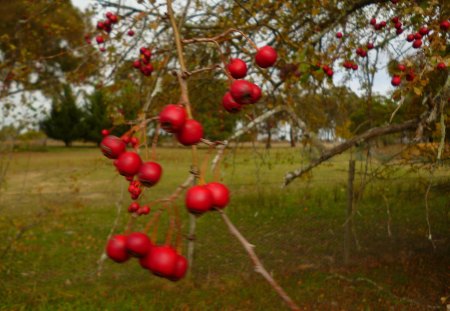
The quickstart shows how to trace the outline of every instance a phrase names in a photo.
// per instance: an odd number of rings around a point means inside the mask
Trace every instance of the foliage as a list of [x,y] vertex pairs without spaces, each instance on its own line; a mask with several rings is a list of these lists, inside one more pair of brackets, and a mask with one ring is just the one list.
[[108,106],[107,99],[104,92],[100,90],[96,90],[87,97],[87,102],[83,110],[83,116],[82,123],[83,131],[82,138],[86,141],[100,143],[102,137],[101,133],[102,129],[107,129],[111,128],[112,124],[110,117],[109,119]]
[[41,122],[40,128],[45,132],[48,137],[64,141],[66,146],[70,146],[74,140],[82,138],[83,134],[83,125],[81,122],[83,117],[83,113],[81,109],[76,106],[76,97],[69,85],[64,85],[61,91],[53,98],[51,111],[49,116]]

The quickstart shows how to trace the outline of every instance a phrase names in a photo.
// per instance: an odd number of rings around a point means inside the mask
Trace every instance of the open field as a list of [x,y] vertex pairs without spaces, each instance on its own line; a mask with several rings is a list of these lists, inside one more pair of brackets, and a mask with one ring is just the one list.
[[[350,266],[343,266],[343,240],[346,215],[346,185],[349,154],[342,155],[314,170],[310,176],[296,181],[284,190],[280,188],[284,173],[307,163],[307,153],[297,149],[277,148],[271,150],[244,148],[228,151],[222,165],[221,178],[232,190],[232,202],[226,211],[235,224],[255,247],[266,267],[300,306],[306,310],[426,310],[429,306],[444,310],[450,301],[448,264],[450,260],[449,236],[450,186],[450,167],[444,166],[436,169],[429,195],[429,218],[436,249],[427,238],[428,230],[425,209],[425,195],[430,176],[428,169],[413,169],[408,166],[393,166],[381,171],[367,186],[357,205],[355,217],[355,234],[359,247],[353,246]],[[175,283],[157,278],[142,270],[134,259],[121,266],[106,260],[102,276],[96,276],[97,264],[116,214],[116,205],[124,191],[123,207],[131,201],[126,192],[127,183],[115,173],[113,166],[96,148],[82,147],[71,148],[49,147],[45,152],[14,152],[0,196],[0,272],[0,310],[283,310],[282,302],[261,277],[253,271],[250,261],[239,243],[228,232],[218,214],[212,212],[198,219],[195,260],[190,278]],[[145,194],[147,199],[160,197],[172,192],[188,176],[191,154],[187,149],[166,148],[158,150],[158,160],[164,168],[163,180]],[[355,153],[356,167],[355,191],[360,189],[366,162],[361,154]],[[128,214],[122,209],[117,232],[121,232],[128,220]],[[187,233],[187,216],[183,209],[183,230]],[[139,219],[135,229],[144,227],[145,219]],[[374,158],[369,168],[373,171],[379,164]],[[201,160],[207,152],[202,149]]]

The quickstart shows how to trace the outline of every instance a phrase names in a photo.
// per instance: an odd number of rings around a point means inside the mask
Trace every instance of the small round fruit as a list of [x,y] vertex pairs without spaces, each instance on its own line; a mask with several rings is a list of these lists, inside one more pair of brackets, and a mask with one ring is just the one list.
[[242,60],[238,58],[233,58],[235,59],[231,59],[230,63],[227,66],[227,68],[232,77],[236,79],[240,79],[245,77],[247,73],[247,67],[246,63]]
[[252,89],[251,90],[251,96],[250,94],[251,99],[251,103],[253,104],[257,102],[258,102],[262,95],[262,91],[261,91],[260,87],[253,83],[251,85]]
[[422,40],[415,40],[413,43],[413,48],[417,49],[421,47],[422,45]]
[[101,44],[104,43],[104,39],[102,35],[101,37],[100,35],[96,37],[96,40],[97,44]]
[[374,44],[370,42],[367,44],[367,49],[370,50],[374,48]]
[[140,263],[142,267],[148,269],[156,275],[162,277],[168,278],[172,277],[175,273],[176,269],[177,258],[178,254],[176,252],[172,247],[168,246],[153,246],[150,251],[148,255],[140,259]]
[[139,203],[135,202],[133,202],[129,205],[128,210],[128,212],[131,213],[137,212],[139,209],[140,208]]
[[116,262],[121,263],[127,261],[130,257],[126,250],[126,243],[127,237],[124,235],[114,235],[108,242],[106,248],[106,253],[109,258]]
[[131,255],[135,257],[143,257],[147,255],[150,251],[152,247],[152,243],[150,239],[146,234],[139,232],[134,232],[130,234],[129,234],[126,240],[126,244],[125,245],[127,252]]
[[97,25],[97,29],[99,30],[103,30],[105,27],[105,25],[103,21],[98,21]]
[[428,35],[429,31],[429,29],[425,26],[424,26],[419,29],[419,33],[423,36],[424,36]]
[[150,207],[147,205],[143,205],[145,206],[140,207],[137,212],[138,215],[148,215],[150,212]]
[[415,78],[415,75],[413,71],[410,71],[410,72],[406,74],[406,79],[408,82],[412,82]]
[[183,278],[185,275],[187,271],[188,267],[188,263],[187,259],[183,256],[181,255],[177,255],[176,264],[175,262],[175,267],[173,275],[170,276],[170,280],[175,282]]
[[162,173],[162,168],[158,163],[154,162],[146,162],[141,165],[137,176],[142,185],[147,186],[145,187],[150,187],[156,184],[160,180]]
[[410,34],[408,35],[406,40],[409,42],[413,42],[414,40],[414,34]]
[[129,151],[130,152],[125,152],[120,155],[117,159],[114,164],[121,175],[126,176],[132,176],[136,175],[139,171],[142,161],[140,157],[137,153]]
[[224,185],[220,183],[216,182],[214,182],[207,184],[206,187],[210,192],[212,196],[213,200],[213,207],[222,208],[226,207],[229,202],[230,198],[230,196],[229,189]]
[[391,81],[391,84],[394,86],[399,86],[401,84],[401,80],[400,76],[396,75],[394,76],[393,77]]
[[238,104],[233,98],[230,93],[231,92],[226,92],[222,100],[222,105],[226,111],[230,112],[231,113],[235,113],[239,112],[242,108],[242,105]]
[[250,104],[252,103],[252,97],[253,87],[252,83],[246,80],[235,80],[232,84],[230,88],[230,93],[233,98],[237,103],[241,105]]
[[342,32],[337,32],[336,34],[336,38],[341,39],[343,36]]
[[377,22],[376,18],[372,18],[371,17],[370,24],[374,26],[378,23]]
[[111,135],[104,137],[100,144],[100,148],[101,148],[103,154],[107,157],[113,159],[117,159],[120,155],[124,153],[126,149],[126,145],[119,137]]
[[180,131],[176,133],[177,140],[182,144],[186,146],[197,145],[203,137],[203,128],[201,124],[197,121],[192,119],[187,119]]
[[159,121],[162,128],[166,131],[170,133],[175,133],[181,130],[181,129],[185,123],[187,118],[187,114],[184,108],[180,105],[168,104],[170,105],[165,106],[161,112],[159,116]]
[[262,68],[266,68],[270,67],[274,65],[277,59],[277,52],[270,46],[265,46],[261,48],[260,48],[256,54],[255,58],[256,64]]
[[414,34],[415,41],[416,40],[421,40],[422,38],[422,34],[418,32]]
[[446,64],[443,62],[441,62],[437,64],[437,69],[440,70],[445,70],[446,68]]
[[450,22],[447,20],[445,20],[441,22],[440,25],[441,30],[445,31],[449,31],[447,30],[450,29]]
[[185,204],[188,211],[192,213],[196,213],[200,214],[208,211],[212,208],[213,204],[213,196],[209,189],[204,186],[198,185],[190,188],[187,192],[185,198]]
[[131,37],[135,35],[135,32],[132,30],[128,30],[127,34],[129,34],[127,35]]
[[110,133],[110,131],[106,129],[102,129],[101,134],[104,138],[105,137],[109,135]]
[[140,69],[141,65],[141,64],[140,60],[135,60],[133,63],[133,67],[136,69]]
[[406,66],[402,64],[398,64],[398,70],[402,71],[403,73],[406,69]]

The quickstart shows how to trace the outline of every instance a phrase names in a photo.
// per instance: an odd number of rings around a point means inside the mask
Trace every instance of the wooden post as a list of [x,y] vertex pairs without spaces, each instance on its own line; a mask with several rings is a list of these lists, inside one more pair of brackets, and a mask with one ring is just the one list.
[[351,232],[352,228],[353,198],[353,186],[355,171],[355,160],[351,159],[349,162],[348,184],[347,191],[347,212],[345,225],[344,248],[344,264],[347,265],[349,264],[350,253],[351,249]]

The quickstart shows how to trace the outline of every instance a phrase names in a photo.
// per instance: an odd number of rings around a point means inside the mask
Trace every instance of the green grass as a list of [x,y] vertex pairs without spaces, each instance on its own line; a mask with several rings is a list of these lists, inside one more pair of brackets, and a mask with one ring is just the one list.
[[[221,178],[232,189],[232,202],[226,211],[234,223],[251,242],[267,268],[301,307],[307,310],[376,310],[397,309],[420,310],[426,305],[439,305],[441,297],[449,297],[445,276],[449,257],[449,168],[440,166],[435,173],[436,178],[430,193],[430,220],[437,248],[433,249],[427,238],[424,197],[429,175],[427,170],[412,171],[409,166],[398,166],[381,175],[390,179],[376,179],[368,185],[358,205],[354,221],[360,249],[353,248],[351,266],[342,266],[343,239],[346,204],[346,189],[348,154],[342,155],[314,170],[312,174],[295,182],[286,189],[281,189],[284,173],[307,163],[304,152],[280,147],[272,150],[244,148],[228,152],[222,164]],[[115,203],[125,190],[124,206],[129,203],[125,181],[115,173],[112,163],[93,148],[50,148],[45,152],[18,152],[14,154],[7,176],[7,182],[0,195],[0,256],[21,229],[33,223],[0,259],[0,310],[281,310],[282,302],[261,277],[255,273],[242,247],[229,232],[217,213],[209,213],[198,219],[195,260],[191,277],[176,283],[160,279],[141,269],[135,260],[120,265],[106,260],[102,276],[96,276],[97,263],[116,214]],[[147,201],[169,194],[187,178],[191,157],[189,149],[159,149],[158,160],[163,166],[164,174],[160,184],[144,194]],[[355,189],[359,189],[365,162],[358,162]],[[387,235],[386,203],[390,207],[392,238]],[[117,232],[121,232],[130,217],[122,210]],[[187,214],[183,211],[183,231],[187,233]],[[146,220],[139,218],[135,229],[142,229]],[[422,305],[416,305],[398,297],[412,298]],[[376,282],[382,290],[365,280]],[[166,214],[161,229],[168,223]],[[200,160],[207,152],[201,149]],[[375,160],[371,163],[375,169],[378,164]],[[181,197],[178,205],[183,206]]]

